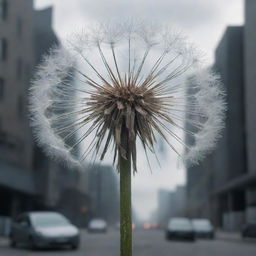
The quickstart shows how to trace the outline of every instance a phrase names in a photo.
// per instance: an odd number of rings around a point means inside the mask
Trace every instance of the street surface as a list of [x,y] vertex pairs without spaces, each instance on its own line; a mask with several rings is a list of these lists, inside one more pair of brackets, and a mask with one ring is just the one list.
[[[244,241],[237,236],[226,236],[218,234],[215,240],[197,240],[196,242],[174,241],[166,241],[164,237],[164,232],[159,230],[152,230],[144,231],[139,229],[134,231],[134,256],[212,256],[256,256],[256,240],[248,240]],[[43,256],[41,255],[50,256],[119,256],[119,247],[118,230],[111,230],[104,234],[92,234],[82,231],[82,242],[80,250],[74,251],[67,249],[41,250],[33,251],[23,248],[13,249],[8,246],[8,241],[0,238],[0,256]]]

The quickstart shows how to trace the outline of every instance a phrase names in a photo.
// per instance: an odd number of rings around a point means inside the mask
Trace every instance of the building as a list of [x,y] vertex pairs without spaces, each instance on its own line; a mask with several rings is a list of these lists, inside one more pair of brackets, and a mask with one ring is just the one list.
[[157,220],[161,227],[166,227],[168,220],[172,217],[184,217],[185,215],[185,211],[186,205],[185,207],[186,199],[186,190],[185,186],[178,186],[172,191],[161,189],[158,192],[158,201],[157,216]]
[[119,222],[119,190],[117,174],[114,169],[110,166],[94,164],[87,169],[88,175],[88,189],[90,194],[91,202],[91,217],[103,218],[109,223],[113,224]]
[[246,158],[245,135],[245,122],[244,81],[243,48],[243,27],[228,27],[224,35],[217,48],[215,58],[215,69],[221,76],[228,97],[226,97],[228,106],[225,130],[219,146],[212,156],[213,160],[214,176],[213,193],[218,206],[216,210],[217,222],[226,229],[239,229],[244,222],[244,213],[246,205],[245,191],[240,184],[242,178],[246,177],[248,172]]
[[256,11],[256,2],[252,0],[246,0],[245,13],[244,40],[243,39],[244,47],[244,72],[245,76],[244,80],[245,86],[245,91],[244,95],[245,99],[245,106],[246,138],[247,165],[248,170],[248,174],[250,182],[248,183],[254,182],[253,185],[247,186],[246,195],[247,204],[246,211],[246,218],[248,222],[256,220],[256,187],[255,183],[256,169],[256,137],[255,133],[256,127],[256,117],[255,113],[256,105],[255,99],[256,93],[255,81],[256,77],[256,36],[254,32],[255,31],[256,21],[255,13]]
[[158,204],[157,211],[157,220],[160,226],[165,227],[168,221],[170,213],[170,197],[171,191],[163,189],[159,189],[157,197],[158,196],[157,200]]
[[88,212],[90,200],[88,194],[88,187],[86,181],[82,186],[81,181],[85,180],[86,175],[78,170],[71,170],[49,159],[34,142],[31,130],[29,126],[27,107],[27,98],[28,88],[36,65],[42,60],[42,56],[54,45],[59,44],[59,41],[52,28],[52,8],[48,8],[38,11],[33,10],[33,0],[0,0],[0,198],[1,202],[0,213],[0,233],[8,233],[9,219],[22,212],[30,210],[37,210],[52,209],[61,211],[76,224],[85,226],[88,221]]
[[171,198],[170,207],[170,217],[184,217],[185,215],[186,204],[185,206],[186,199],[186,190],[185,186],[184,186],[178,185],[172,193],[171,191],[170,200]]
[[35,197],[37,193],[33,178],[33,150],[34,146],[27,118],[26,106],[27,102],[27,94],[26,94],[35,64],[34,47],[34,28],[33,23],[34,15],[33,4],[32,0],[16,0],[12,1],[0,0],[0,193],[1,201],[0,216],[13,216],[20,212],[31,208]]
[[253,31],[256,25],[256,20],[255,16],[256,8],[256,1],[246,0],[245,26],[241,27],[228,27],[225,32],[215,52],[215,61],[214,68],[220,75],[227,94],[226,98],[228,110],[227,111],[226,126],[224,130],[223,135],[215,151],[204,160],[202,164],[187,169],[187,214],[192,217],[210,217],[215,224],[227,230],[240,230],[244,223],[249,222],[256,222],[256,174],[255,169],[256,165],[254,156],[256,152],[254,143],[256,135],[253,132],[256,124],[255,120],[254,107],[255,86],[254,84],[256,64],[256,38]]

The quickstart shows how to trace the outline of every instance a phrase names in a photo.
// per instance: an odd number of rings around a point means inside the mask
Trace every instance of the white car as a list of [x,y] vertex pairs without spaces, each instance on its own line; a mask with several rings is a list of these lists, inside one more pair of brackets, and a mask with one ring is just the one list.
[[73,249],[77,249],[79,247],[80,235],[78,228],[71,224],[69,220],[59,213],[55,212],[30,212],[22,214],[19,217],[13,221],[10,234],[10,241],[12,248],[20,244],[27,245],[31,248],[46,248],[67,245],[71,246]]
[[214,228],[210,221],[207,219],[193,219],[192,222],[194,228],[195,234],[197,238],[208,238],[213,239],[215,235]]
[[91,232],[106,232],[107,230],[107,224],[105,220],[101,219],[92,219],[89,223],[88,227],[88,231]]
[[180,239],[184,239],[194,241],[195,239],[195,235],[194,230],[192,224],[190,220],[186,218],[171,218],[169,221],[166,231],[166,238],[167,240]]

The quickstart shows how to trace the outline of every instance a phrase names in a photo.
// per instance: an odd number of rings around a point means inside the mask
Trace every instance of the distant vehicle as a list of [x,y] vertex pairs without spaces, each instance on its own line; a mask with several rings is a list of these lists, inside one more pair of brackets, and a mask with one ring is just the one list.
[[157,229],[158,228],[158,224],[154,222],[144,222],[143,224],[143,228],[146,230],[153,229]]
[[13,248],[19,244],[28,246],[32,249],[37,248],[49,248],[58,246],[69,245],[73,249],[77,249],[79,246],[80,236],[78,228],[71,224],[69,220],[62,215],[56,212],[30,212],[19,215],[17,219],[13,221],[11,228],[10,237],[10,244]]
[[213,226],[210,221],[211,220],[205,219],[193,219],[192,222],[195,233],[195,236],[198,238],[208,238],[213,239],[215,236],[215,234]]
[[169,221],[166,231],[166,238],[167,240],[178,239],[184,239],[194,241],[195,239],[195,235],[194,230],[192,224],[190,220],[186,218],[171,218]]
[[147,222],[146,221],[143,225],[143,227],[146,231],[147,230],[151,229],[151,223]]
[[242,234],[241,232],[243,238],[256,238],[256,223],[249,223],[245,225],[242,230]]
[[158,223],[154,222],[152,223],[151,224],[151,228],[153,229],[157,229],[158,227]]
[[107,224],[105,220],[101,219],[92,219],[89,223],[88,227],[88,231],[91,232],[106,232],[107,230]]

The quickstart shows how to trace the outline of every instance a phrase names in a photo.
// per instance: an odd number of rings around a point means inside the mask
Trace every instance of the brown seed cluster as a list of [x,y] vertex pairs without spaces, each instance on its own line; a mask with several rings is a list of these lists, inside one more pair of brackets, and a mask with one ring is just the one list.
[[[160,129],[157,124],[156,119],[161,113],[161,99],[157,98],[154,92],[154,88],[148,88],[147,84],[138,86],[134,83],[127,83],[123,82],[115,86],[107,85],[103,87],[98,87],[95,93],[91,97],[88,103],[89,107],[88,109],[91,113],[90,115],[100,127],[97,132],[98,143],[96,145],[97,152],[105,136],[106,140],[100,158],[103,159],[111,143],[114,142],[115,148],[115,153],[114,162],[118,152],[122,157],[126,159],[131,157],[132,159],[134,172],[136,169],[136,138],[139,137],[145,150],[147,148],[154,150],[153,145],[156,139],[154,133],[153,128]],[[126,148],[123,147],[122,140],[122,136],[126,136],[127,139]]]

